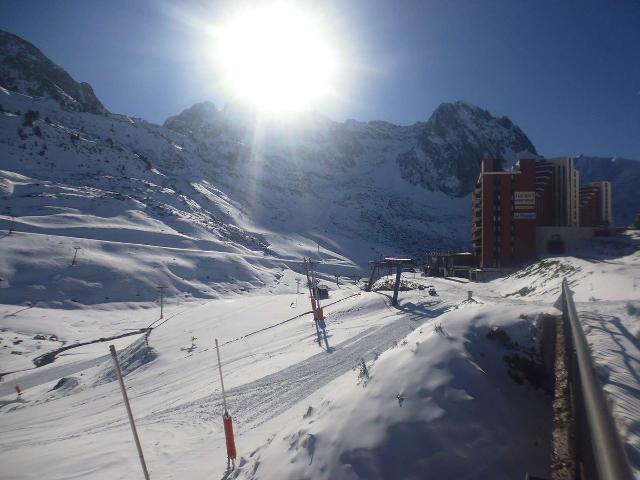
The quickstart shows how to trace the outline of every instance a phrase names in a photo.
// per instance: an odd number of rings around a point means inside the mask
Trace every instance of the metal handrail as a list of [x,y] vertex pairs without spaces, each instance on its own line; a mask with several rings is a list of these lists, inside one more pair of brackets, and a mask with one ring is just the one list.
[[581,390],[596,466],[600,480],[633,480],[632,471],[612,415],[607,404],[603,388],[597,376],[594,362],[583,330],[579,322],[572,294],[566,278],[562,281],[563,314],[569,322],[572,341],[576,356]]

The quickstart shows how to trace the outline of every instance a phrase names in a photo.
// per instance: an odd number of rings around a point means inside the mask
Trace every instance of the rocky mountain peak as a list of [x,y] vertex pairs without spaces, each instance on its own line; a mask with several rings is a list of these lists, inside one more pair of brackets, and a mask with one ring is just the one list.
[[[466,102],[459,101],[439,105],[427,121],[408,126],[399,126],[384,122],[358,122],[352,119],[340,124],[317,115],[307,115],[288,122],[262,122],[260,126],[262,137],[270,136],[272,140],[279,138],[289,145],[294,131],[297,144],[307,153],[320,145],[329,165],[354,166],[358,159],[366,163],[389,156],[398,166],[402,178],[412,184],[454,197],[464,197],[470,193],[478,176],[482,159],[486,157],[501,159],[507,168],[521,158],[534,158],[538,156],[535,148],[527,136],[508,117],[495,117],[485,109]],[[251,130],[256,116],[235,104],[230,104],[220,111],[210,102],[199,103],[168,119],[163,126],[184,134],[211,140],[225,132],[240,137]],[[284,148],[279,154],[289,155]]]
[[505,166],[513,165],[520,158],[534,158],[538,156],[535,148],[527,136],[507,117],[495,117],[486,110],[467,102],[444,103],[437,107],[427,122],[418,124],[417,145],[404,155],[399,156],[398,161],[403,177],[410,182],[434,190],[439,190],[452,196],[465,196],[471,191],[479,173],[482,159],[488,157],[501,159]]
[[212,102],[208,101],[197,103],[186,109],[177,115],[169,117],[164,123],[163,126],[172,130],[185,134],[190,134],[198,132],[205,133],[213,129],[220,122],[220,112]]
[[[447,132],[460,134],[464,132],[469,136],[491,133],[497,139],[496,135],[501,135],[502,139],[507,138],[515,140],[518,145],[514,145],[516,151],[527,151],[533,155],[537,155],[535,148],[531,142],[518,126],[514,125],[507,116],[497,117],[492,116],[490,112],[480,107],[464,101],[457,102],[440,104],[432,114],[426,126],[440,134]],[[510,160],[508,157],[502,160]]]
[[96,96],[92,88],[88,83],[75,81],[67,72],[49,59],[35,46],[16,35],[0,30],[0,85],[6,89],[31,96],[37,96],[54,98],[65,108],[69,110],[88,112],[98,114],[109,113]]

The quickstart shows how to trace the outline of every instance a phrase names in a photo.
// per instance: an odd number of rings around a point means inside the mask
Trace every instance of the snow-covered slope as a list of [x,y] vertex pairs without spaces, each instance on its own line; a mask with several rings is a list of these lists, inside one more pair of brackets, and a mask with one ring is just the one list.
[[[464,248],[468,243],[469,215],[468,182],[477,172],[479,158],[486,154],[503,156],[508,163],[534,149],[526,137],[507,119],[494,119],[488,112],[464,103],[442,105],[427,123],[404,127],[381,122],[335,122],[314,114],[284,121],[266,121],[232,104],[221,111],[210,103],[198,104],[158,126],[139,119],[108,113],[94,96],[28,42],[2,32],[0,82],[0,226],[24,232],[54,236],[53,240],[29,238],[29,249],[6,242],[13,254],[6,259],[0,285],[7,297],[17,302],[31,301],[95,303],[101,299],[140,300],[108,293],[83,295],[70,285],[93,285],[96,292],[106,285],[122,284],[121,264],[131,244],[157,249],[136,257],[139,267],[133,281],[150,295],[153,283],[167,284],[174,293],[186,290],[197,297],[263,283],[264,275],[257,270],[220,267],[216,276],[183,252],[202,250],[215,270],[215,259],[224,254],[261,258],[260,265],[282,265],[313,253],[333,264],[338,273],[349,276],[376,255],[392,253],[419,256],[426,248]],[[82,247],[80,254],[85,266],[60,273],[75,245]],[[180,279],[167,264],[167,249],[174,249],[171,262],[183,263]],[[28,255],[51,257],[48,262],[34,263]],[[407,160],[414,153],[430,165]],[[189,287],[183,283],[186,276],[195,281]],[[50,289],[61,278],[67,279]]]
[[[521,478],[526,472],[547,476],[550,451],[547,439],[551,436],[551,407],[549,398],[542,389],[537,389],[526,382],[519,384],[509,376],[509,367],[503,359],[531,347],[536,323],[524,314],[531,309],[477,305],[471,308],[454,310],[425,325],[420,325],[394,348],[384,352],[374,361],[369,361],[366,374],[358,367],[359,380],[354,374],[344,376],[334,382],[321,399],[309,403],[307,411],[243,459],[237,477],[251,479],[416,479],[425,478],[506,479]],[[516,346],[500,342],[496,338],[506,338]]]
[[[312,478],[343,479],[439,478],[518,478],[526,472],[544,477],[550,477],[548,441],[551,431],[550,398],[536,387],[535,375],[526,379],[508,358],[525,357],[537,349],[536,313],[553,312],[563,277],[569,280],[590,345],[633,469],[640,479],[640,446],[637,426],[640,410],[638,367],[640,320],[640,237],[597,240],[581,257],[546,258],[508,277],[485,284],[461,283],[459,293],[473,288],[473,299],[460,301],[432,321],[420,325],[397,346],[366,362],[366,375],[358,365],[355,374],[337,379],[322,394],[311,397],[298,419],[272,435],[242,460],[235,477],[255,480]],[[439,291],[458,282],[429,278]],[[404,293],[404,300],[417,298],[412,292]]]
[[[640,468],[636,425],[640,410],[636,367],[640,272],[637,240],[614,243],[606,239],[590,258],[552,258],[509,278],[483,284],[408,276],[413,285],[434,285],[439,296],[430,296],[425,288],[401,292],[399,308],[391,308],[389,292],[362,292],[350,282],[332,285],[331,299],[324,304],[329,333],[330,353],[317,344],[306,295],[295,295],[297,275],[285,268],[276,285],[243,295],[229,292],[223,300],[172,299],[165,307],[165,323],[159,324],[157,310],[142,302],[135,305],[116,303],[68,308],[0,306],[2,365],[12,356],[26,361],[59,344],[60,339],[95,338],[156,324],[146,343],[141,335],[113,341],[121,351],[130,396],[152,479],[222,477],[225,466],[222,409],[212,338],[220,338],[230,408],[236,427],[240,478],[418,478],[435,471],[440,478],[519,478],[527,472],[547,476],[548,440],[550,433],[549,398],[502,358],[516,353],[530,357],[538,313],[552,312],[561,278],[568,275],[591,343],[635,468]],[[105,343],[96,343],[62,353],[53,364],[5,376],[0,384],[0,462],[9,478],[130,478],[139,474],[139,467]],[[370,377],[365,387],[359,366],[364,359]],[[17,382],[26,392],[18,400],[12,390]],[[526,276],[535,291],[523,291]],[[30,233],[2,239],[26,240]],[[473,301],[467,300],[467,290],[473,290]]]
[[[189,170],[198,166],[182,154],[172,138],[164,136],[160,127],[114,115],[98,115],[62,110],[55,101],[1,91],[0,101],[9,112],[0,113],[0,156],[2,163],[0,174],[0,223],[6,230],[15,216],[14,230],[38,235],[14,242],[12,237],[4,238],[3,249],[11,255],[2,255],[2,291],[7,300],[16,303],[24,301],[75,301],[87,304],[106,300],[131,301],[149,298],[155,283],[169,285],[174,293],[186,291],[198,296],[220,293],[230,288],[245,289],[243,282],[259,282],[261,268],[250,259],[258,257],[258,263],[272,257],[267,242],[262,236],[237,226],[233,219],[237,209],[224,194],[199,175],[192,176],[199,181],[190,181]],[[69,269],[74,246],[79,246],[78,268]],[[121,288],[125,279],[140,286],[135,291]],[[249,268],[226,267],[238,261]],[[139,267],[131,271],[131,263]],[[186,286],[185,279],[194,280]],[[172,171],[171,177],[162,171]],[[219,281],[230,286],[225,289]]]
[[[536,441],[545,434],[545,423],[527,421],[527,414],[534,410],[547,419],[548,402],[530,386],[513,383],[500,359],[508,350],[486,336],[490,328],[502,323],[512,336],[527,346],[537,307],[528,308],[529,320],[518,318],[523,309],[465,307],[467,283],[435,281],[439,297],[428,296],[426,289],[403,292],[399,309],[391,308],[387,292],[362,292],[351,284],[333,285],[330,299],[325,305],[331,352],[318,345],[305,295],[295,296],[295,275],[286,272],[274,293],[232,295],[223,300],[190,301],[182,305],[171,304],[165,312],[167,320],[150,334],[147,347],[142,339],[116,341],[125,369],[129,394],[152,478],[221,478],[225,465],[220,416],[222,409],[212,338],[220,338],[230,410],[234,417],[242,472],[260,478],[299,478],[300,468],[331,478],[355,478],[334,467],[347,463],[365,467],[366,448],[394,440],[407,447],[401,472],[420,471],[419,456],[427,467],[473,472],[480,454],[496,462],[485,472],[496,472],[501,463],[508,462],[508,473],[530,471],[548,455],[547,447]],[[5,376],[0,386],[0,412],[3,434],[0,441],[0,458],[5,474],[13,478],[37,478],[45,473],[55,478],[131,478],[140,472],[105,342],[73,350],[45,367]],[[132,328],[155,318],[150,311],[127,312],[113,305],[85,309],[74,314],[57,309],[17,311],[3,307],[3,325],[46,325],[48,335],[57,330],[52,324],[100,332],[108,316]],[[376,357],[370,384],[364,389],[352,369],[361,358],[370,365]],[[282,450],[283,456],[273,456],[263,448],[251,456],[251,452],[278,433],[271,446]],[[326,429],[335,420],[331,440],[318,433],[314,459],[313,428]],[[458,460],[454,465],[441,456],[442,449],[454,449]],[[18,401],[12,389],[17,382],[26,390]],[[30,356],[37,354],[36,346],[52,342],[48,339],[33,341]],[[326,462],[346,447],[351,455],[333,457],[331,466]],[[297,436],[281,440],[280,434],[300,432]],[[418,450],[414,440],[428,440]],[[459,307],[452,314],[437,317],[445,311]],[[521,447],[516,456],[509,443]],[[397,393],[406,396],[400,407]],[[12,341],[3,333],[2,345]],[[437,428],[432,436],[426,426]],[[69,324],[69,315],[79,320]],[[331,467],[323,475],[321,466]],[[491,442],[501,445],[489,450]],[[245,336],[269,326],[275,327]],[[414,280],[423,284],[432,279]]]

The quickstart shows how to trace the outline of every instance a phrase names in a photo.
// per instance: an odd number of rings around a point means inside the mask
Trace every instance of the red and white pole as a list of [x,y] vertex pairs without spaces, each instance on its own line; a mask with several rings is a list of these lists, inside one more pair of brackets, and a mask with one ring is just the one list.
[[237,455],[236,450],[233,428],[233,422],[231,417],[228,412],[226,400],[226,396],[223,379],[219,349],[218,339],[216,337],[215,341],[218,364],[221,386],[223,401],[224,412],[223,415],[223,424],[225,435],[227,454],[227,469],[233,468],[231,466],[232,464],[235,469],[235,460]]

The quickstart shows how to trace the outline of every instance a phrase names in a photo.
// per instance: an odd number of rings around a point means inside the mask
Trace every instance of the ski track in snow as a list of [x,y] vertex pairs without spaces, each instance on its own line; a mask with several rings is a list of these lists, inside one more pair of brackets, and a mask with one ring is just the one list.
[[[389,317],[390,323],[382,327],[372,327],[332,347],[331,353],[323,351],[287,368],[244,385],[227,391],[228,402],[234,405],[234,421],[243,429],[254,428],[275,417],[341,375],[351,370],[360,358],[370,360],[376,352],[380,353],[390,348],[410,332],[418,323],[404,315],[391,313]],[[158,422],[173,421],[178,411],[183,417],[187,411],[201,420],[215,421],[223,411],[222,402],[217,394],[208,396],[145,416],[140,421]],[[447,309],[438,302],[437,308],[433,308],[430,318],[435,318]],[[390,308],[391,312],[397,311]]]
[[[50,367],[43,371],[36,367],[32,368],[33,373],[26,374],[20,377],[19,384],[23,390],[29,388],[58,380],[64,377],[69,376],[100,364],[108,360],[111,355],[105,355],[99,357],[84,361],[63,365]],[[7,381],[5,382],[0,382],[0,397],[14,393],[14,381]]]

